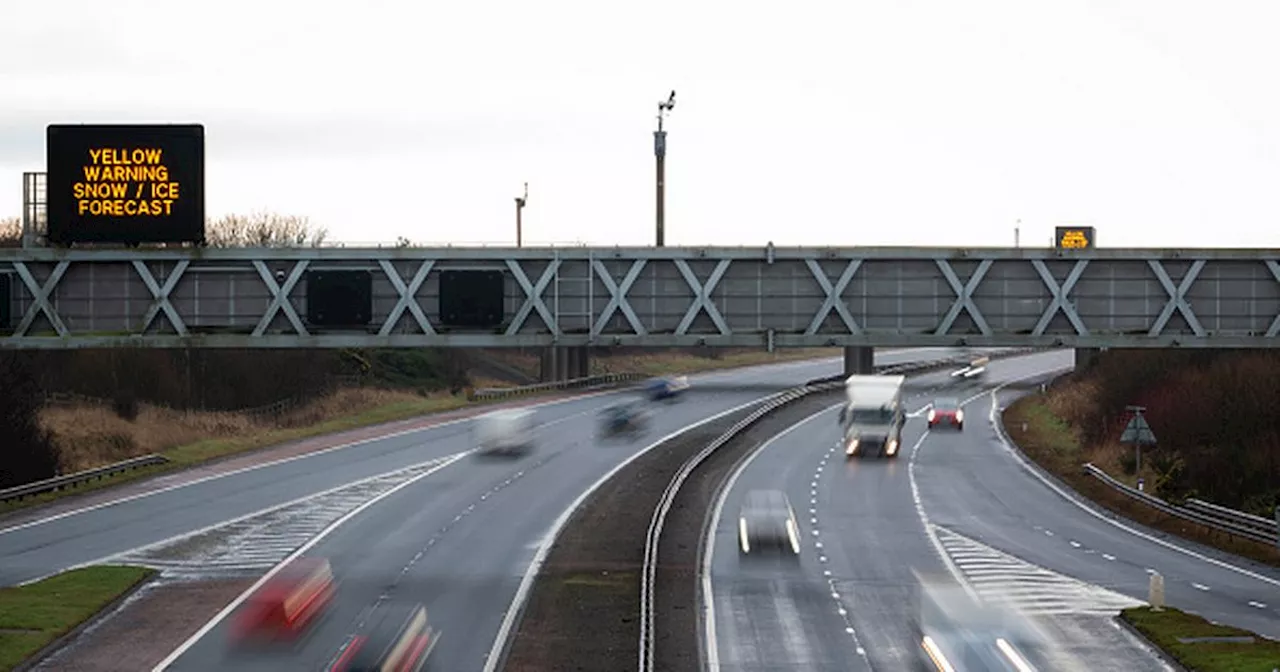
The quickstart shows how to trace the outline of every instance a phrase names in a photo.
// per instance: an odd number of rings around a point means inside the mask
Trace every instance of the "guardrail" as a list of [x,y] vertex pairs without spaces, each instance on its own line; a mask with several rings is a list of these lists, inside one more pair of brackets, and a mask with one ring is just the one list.
[[169,462],[166,457],[156,454],[149,454],[96,468],[0,490],[0,502],[6,502],[80,485],[89,481],[103,478],[134,469]]
[[468,393],[468,400],[481,400],[500,399],[520,396],[561,389],[576,389],[636,381],[650,377],[646,375],[637,373],[608,373],[567,380],[512,387],[475,389]]
[[1083,465],[1084,471],[1118,492],[1164,513],[1232,535],[1263,543],[1280,545],[1280,530],[1277,521],[1195,499],[1191,499],[1181,505],[1171,503],[1122,483],[1091,463]]

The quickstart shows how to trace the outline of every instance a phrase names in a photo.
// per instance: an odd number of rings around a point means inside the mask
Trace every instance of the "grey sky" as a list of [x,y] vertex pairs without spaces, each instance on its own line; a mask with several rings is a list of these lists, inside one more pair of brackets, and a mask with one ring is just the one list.
[[20,172],[42,169],[44,125],[51,122],[200,121],[208,126],[208,203],[211,214],[265,208],[310,216],[346,241],[504,242],[512,239],[513,202],[523,181],[532,183],[525,238],[535,242],[647,243],[652,240],[653,198],[652,128],[656,103],[673,87],[680,93],[669,126],[668,243],[1009,245],[1015,220],[1023,219],[1023,242],[1046,242],[1055,224],[1094,224],[1104,246],[1279,246],[1280,96],[1270,84],[1280,53],[1272,34],[1280,9],[1274,2],[1145,0],[788,2],[658,0],[623,4],[585,0],[332,3],[228,0],[205,2],[43,0],[0,7],[0,98],[0,215],[20,212]]

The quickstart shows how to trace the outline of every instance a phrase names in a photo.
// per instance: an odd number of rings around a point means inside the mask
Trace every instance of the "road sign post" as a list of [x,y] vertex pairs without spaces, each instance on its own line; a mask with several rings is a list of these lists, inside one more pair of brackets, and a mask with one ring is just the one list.
[[1120,444],[1125,445],[1132,445],[1135,449],[1135,475],[1141,472],[1142,446],[1157,446],[1156,436],[1142,414],[1146,409],[1140,406],[1127,406],[1126,410],[1134,413],[1120,436]]

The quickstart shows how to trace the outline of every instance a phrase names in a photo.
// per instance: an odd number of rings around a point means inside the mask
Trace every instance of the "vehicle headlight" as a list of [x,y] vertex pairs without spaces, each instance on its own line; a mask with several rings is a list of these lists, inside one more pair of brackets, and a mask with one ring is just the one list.
[[964,418],[964,414],[963,410],[957,410],[955,416],[957,422],[963,422]]
[[927,420],[932,423],[936,418],[936,412],[934,409],[930,409],[927,416]]
[[886,452],[888,455],[892,455],[896,454],[898,447],[898,439],[890,439],[886,445]]
[[851,455],[855,454],[859,445],[859,438],[852,438],[848,443],[846,453],[847,455]]

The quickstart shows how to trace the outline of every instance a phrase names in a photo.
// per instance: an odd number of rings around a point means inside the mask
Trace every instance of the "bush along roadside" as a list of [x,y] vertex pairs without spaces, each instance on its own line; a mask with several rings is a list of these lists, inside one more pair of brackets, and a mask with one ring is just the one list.
[[[1187,488],[1191,473],[1239,470],[1231,452],[1198,447],[1186,448],[1186,454],[1197,454],[1196,464],[1213,464],[1214,469],[1184,469],[1183,451],[1189,426],[1202,423],[1198,418],[1183,424],[1174,417],[1216,412],[1184,389],[1185,410],[1152,415],[1150,399],[1162,398],[1148,391],[1150,387],[1164,389],[1170,377],[1188,376],[1199,381],[1210,399],[1228,394],[1242,363],[1230,360],[1239,353],[1220,354],[1218,360],[1197,352],[1180,363],[1191,372],[1178,368],[1155,373],[1151,359],[1164,366],[1173,363],[1170,353],[1140,354],[1132,360],[1127,353],[1111,351],[1101,365],[1059,379],[1042,394],[1033,394],[1020,398],[1003,411],[1002,420],[1008,436],[1024,455],[1083,496],[1113,512],[1157,530],[1264,563],[1280,566],[1280,551],[1273,545],[1251,540],[1178,517],[1131,498],[1084,471],[1083,464],[1092,464],[1133,489],[1141,479],[1144,492],[1176,503],[1186,496],[1199,497],[1224,506],[1241,506],[1252,498],[1247,492],[1211,499],[1204,491]],[[1147,417],[1161,445],[1144,451],[1140,470],[1132,447],[1122,446],[1118,440],[1128,419],[1123,413],[1125,401],[1148,406]],[[1256,433],[1257,423],[1237,424],[1227,434],[1244,436]],[[1120,405],[1121,414],[1103,410],[1103,400]],[[1275,374],[1259,369],[1258,375],[1280,375],[1280,357],[1274,357]],[[1273,449],[1273,458],[1280,461],[1280,444]],[[1249,366],[1262,367],[1265,362],[1248,360]],[[1134,379],[1143,380],[1147,388],[1136,386]],[[1274,415],[1264,415],[1274,425]],[[1280,390],[1275,401],[1280,405]]]

